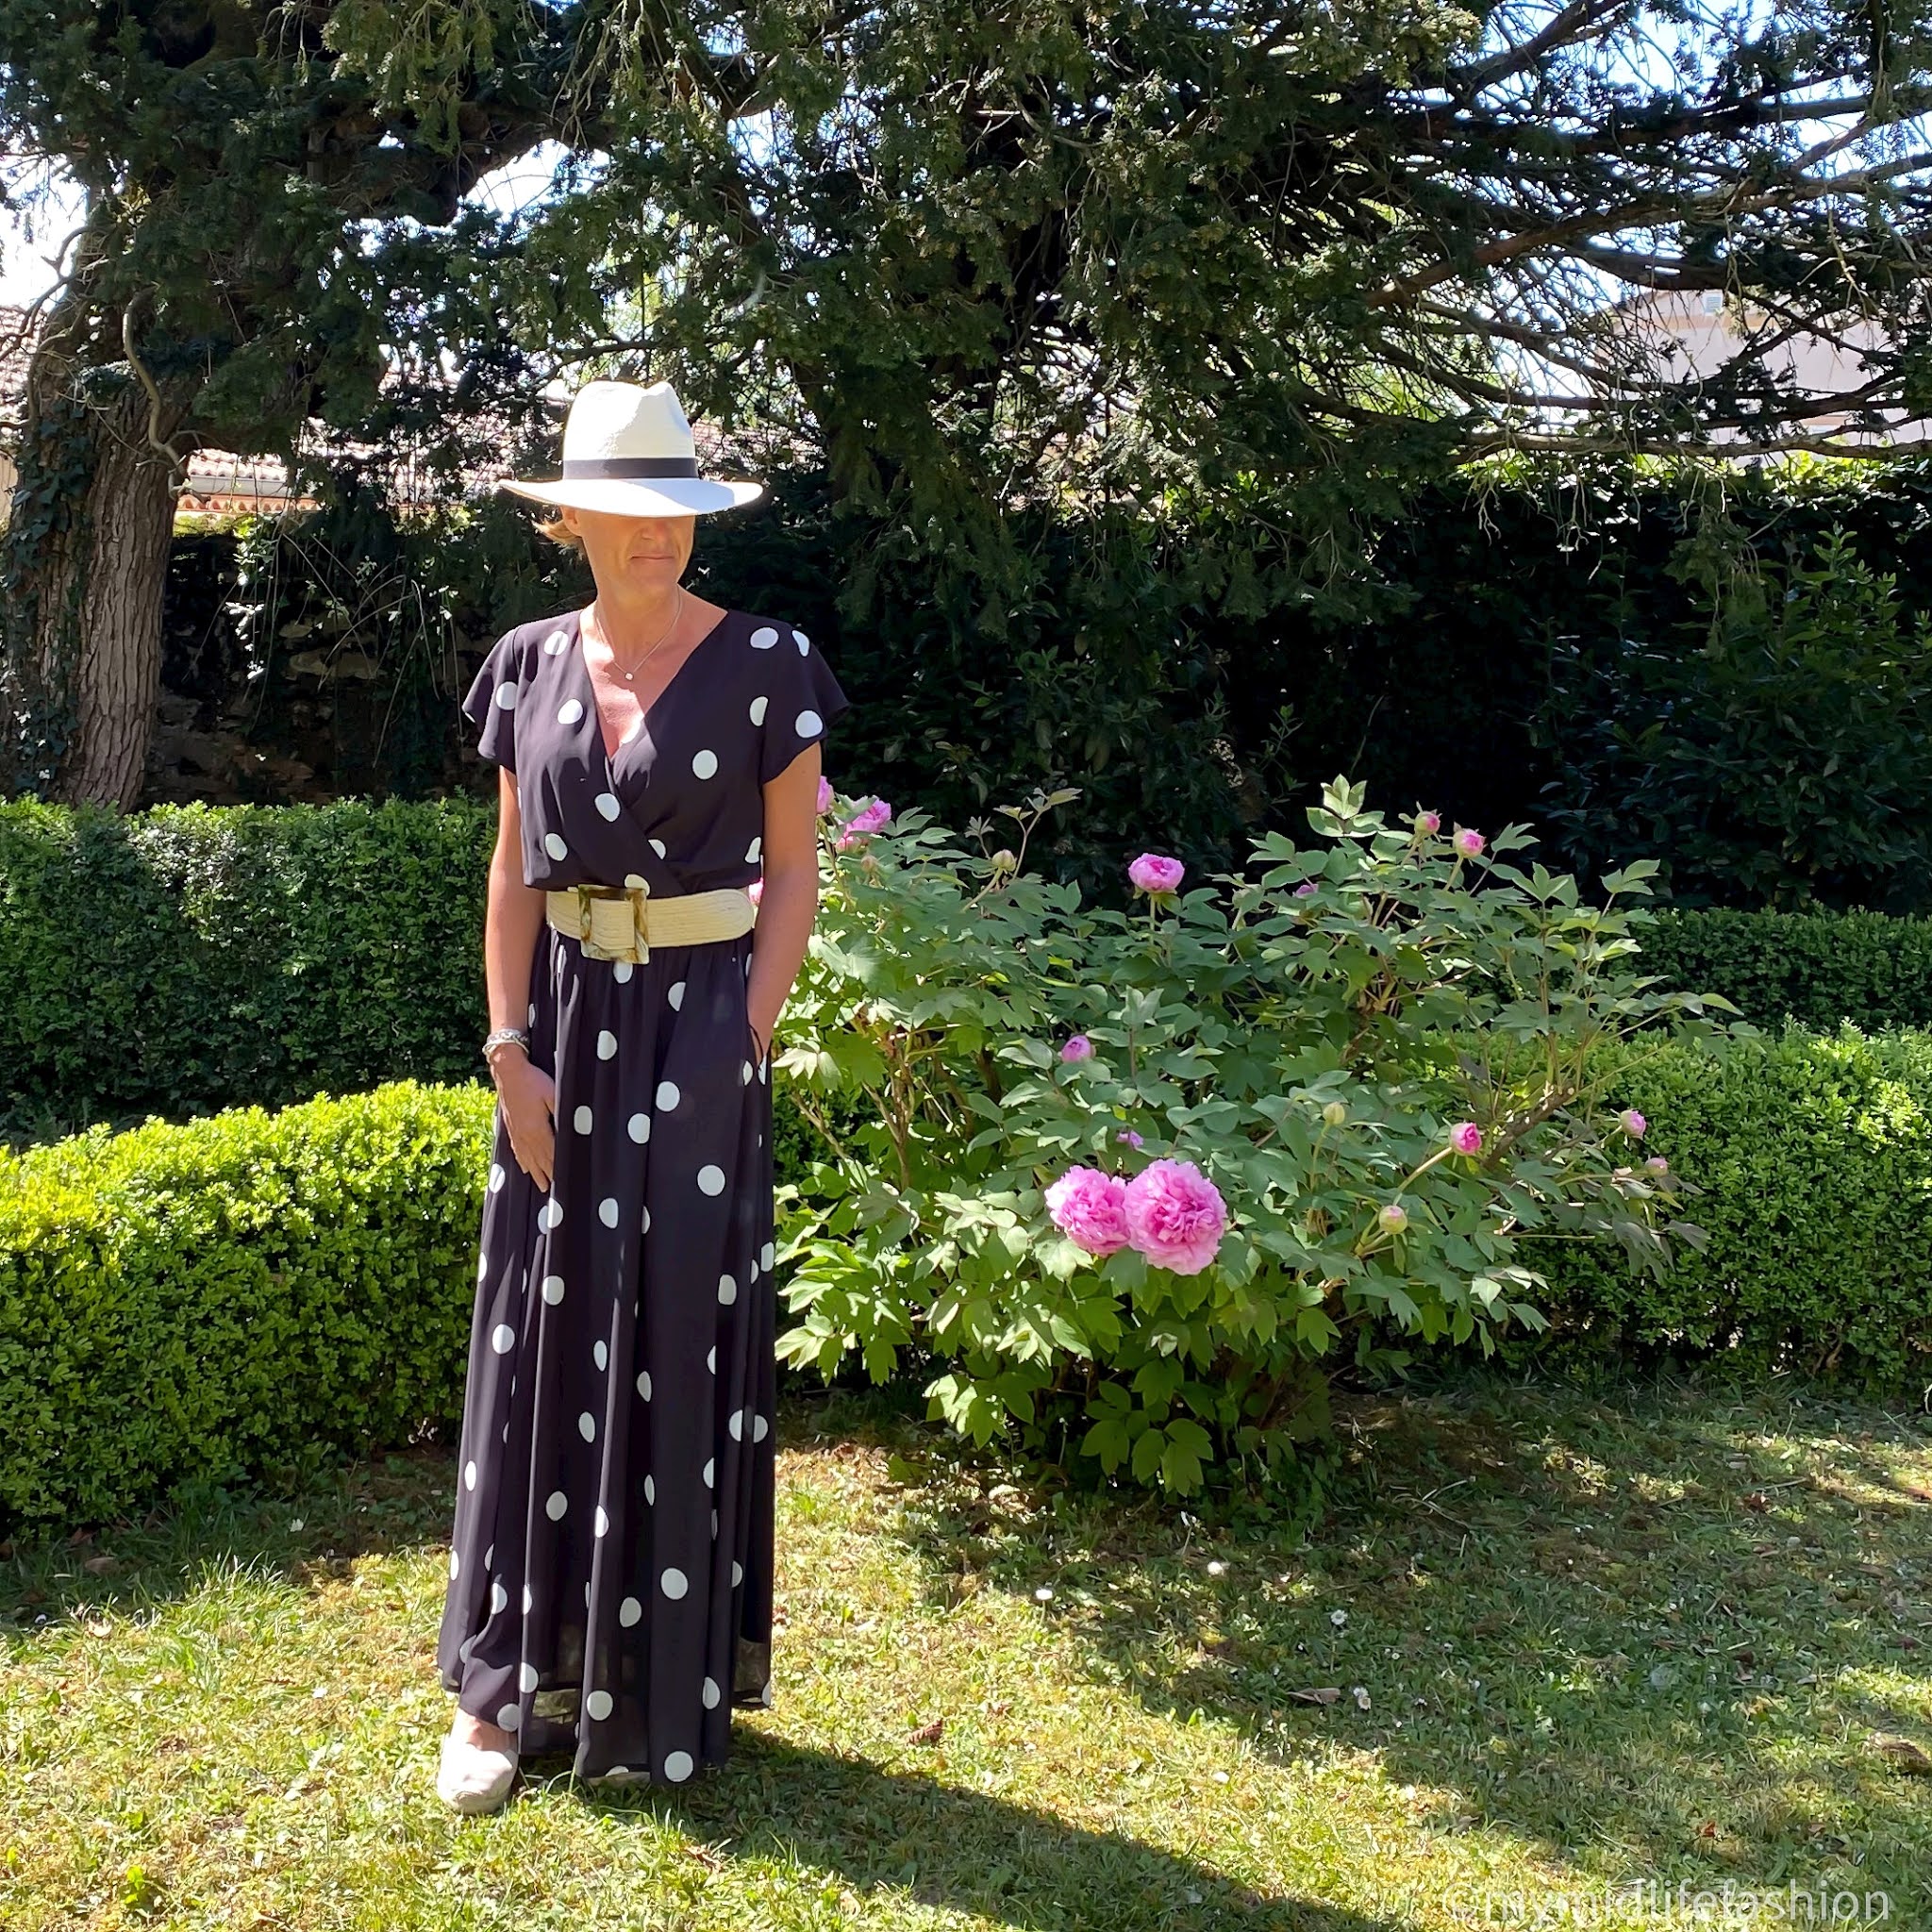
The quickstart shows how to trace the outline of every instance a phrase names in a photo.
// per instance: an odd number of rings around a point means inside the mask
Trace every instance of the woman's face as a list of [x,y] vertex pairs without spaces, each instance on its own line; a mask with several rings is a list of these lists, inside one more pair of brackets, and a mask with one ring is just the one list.
[[599,593],[617,604],[640,597],[649,602],[673,591],[682,576],[694,543],[696,515],[640,516],[591,510],[567,505],[561,508],[561,518],[581,539]]

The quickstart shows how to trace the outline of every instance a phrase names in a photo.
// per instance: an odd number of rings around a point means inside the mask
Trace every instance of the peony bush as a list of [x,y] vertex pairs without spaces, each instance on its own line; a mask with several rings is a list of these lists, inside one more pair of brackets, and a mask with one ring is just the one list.
[[1069,790],[1008,808],[1020,841],[988,853],[989,821],[968,825],[976,852],[923,815],[823,791],[824,873],[820,924],[786,1017],[779,1060],[821,1144],[786,1230],[791,1313],[780,1354],[829,1374],[855,1351],[881,1382],[913,1351],[940,1370],[925,1386],[931,1412],[980,1443],[1015,1427],[1029,1449],[1182,1494],[1208,1477],[1276,1474],[1326,1434],[1326,1376],[1341,1362],[1374,1376],[1401,1374],[1420,1347],[1474,1341],[1486,1354],[1512,1324],[1540,1328],[1538,1243],[1606,1240],[1657,1274],[1699,1230],[1676,1215],[1683,1184],[1663,1160],[1636,1158],[1647,1123],[1602,1094],[1603,1043],[1721,1030],[1727,1002],[1667,990],[1633,968],[1651,863],[1604,879],[1605,905],[1584,905],[1573,879],[1513,859],[1533,841],[1518,825],[1489,837],[1424,811],[1392,824],[1339,777],[1307,813],[1316,844],[1260,839],[1246,870],[1189,886],[1181,860],[1144,851],[1127,864],[1131,910],[1081,907],[1077,891],[1025,870],[1026,841]]

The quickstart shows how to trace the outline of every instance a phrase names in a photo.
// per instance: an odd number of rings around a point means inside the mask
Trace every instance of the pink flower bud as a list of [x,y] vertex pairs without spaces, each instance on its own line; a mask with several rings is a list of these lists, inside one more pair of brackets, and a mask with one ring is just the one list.
[[1624,1132],[1634,1139],[1641,1139],[1647,1127],[1646,1118],[1635,1108],[1628,1108],[1620,1113],[1617,1118]]
[[1137,1149],[1143,1145],[1143,1137],[1132,1128],[1125,1128],[1117,1133],[1115,1137],[1117,1141],[1125,1142]]
[[1137,889],[1151,893],[1172,891],[1177,887],[1183,875],[1184,866],[1178,859],[1143,852],[1131,861],[1128,867],[1128,877]]
[[1091,1041],[1083,1034],[1077,1034],[1069,1038],[1060,1049],[1060,1059],[1067,1062],[1083,1060],[1091,1057],[1093,1050]]
[[1294,889],[1293,896],[1300,897],[1307,897],[1315,895],[1319,889],[1318,884],[1313,881],[1305,881]]
[[835,792],[830,781],[822,774],[818,782],[816,807],[817,812],[822,816],[830,810],[835,801]]
[[1474,1156],[1480,1152],[1483,1142],[1483,1137],[1480,1129],[1474,1123],[1463,1122],[1452,1125],[1448,1136],[1451,1147],[1457,1152],[1468,1156]]
[[1441,820],[1440,813],[1433,811],[1419,811],[1414,821],[1417,831],[1426,836],[1433,836],[1440,832]]
[[1467,828],[1459,828],[1456,833],[1454,841],[1455,849],[1461,855],[1468,858],[1479,857],[1485,849],[1485,840],[1479,832]]
[[1669,1172],[1669,1164],[1667,1159],[1660,1156],[1652,1156],[1645,1160],[1645,1167],[1652,1173],[1662,1174]]
[[1405,1208],[1398,1203],[1391,1203],[1383,1206],[1378,1211],[1377,1222],[1383,1229],[1391,1233],[1399,1233],[1407,1227],[1409,1218]]

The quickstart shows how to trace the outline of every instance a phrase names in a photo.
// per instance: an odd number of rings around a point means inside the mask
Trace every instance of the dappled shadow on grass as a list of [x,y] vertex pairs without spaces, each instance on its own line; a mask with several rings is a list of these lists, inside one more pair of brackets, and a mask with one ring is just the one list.
[[1321,1900],[1260,1895],[1199,1863],[1121,1834],[1083,1829],[1049,1813],[861,1759],[808,1750],[741,1726],[729,1760],[686,1787],[614,1789],[575,1785],[564,1757],[531,1759],[524,1778],[541,1783],[548,1772],[600,1811],[663,1819],[707,1849],[708,1858],[780,1859],[832,1875],[855,1893],[894,1889],[931,1909],[972,1914],[1015,1928],[1105,1928],[1105,1932],[1182,1928],[1240,1932],[1391,1932],[1396,1922],[1339,1907]]
[[1561,1856],[1613,1843],[1635,1874],[1701,1870],[1745,1883],[1859,1864],[1857,1881],[1919,1899],[1932,1843],[1924,1786],[1876,1761],[1869,1733],[1904,1733],[1932,1751],[1932,1440],[1916,1418],[1854,1405],[1655,1379],[1593,1397],[1474,1374],[1431,1392],[1341,1400],[1337,1408],[1346,1457],[1325,1517],[1312,1537],[1138,1502],[1098,1501],[965,1469],[945,1452],[896,1457],[898,1530],[919,1556],[926,1600],[942,1609],[987,1590],[1026,1600],[1090,1655],[1096,1678],[1128,1686],[1148,1708],[1184,1723],[1195,1710],[1236,1728],[1263,1757],[1288,1765],[1338,1749],[1375,1753],[1385,1780],[1437,1793],[1454,1819],[1486,1819]]
[[291,1499],[247,1491],[204,1490],[140,1521],[111,1524],[66,1536],[19,1532],[0,1549],[0,1619],[28,1626],[61,1616],[129,1610],[192,1593],[211,1573],[245,1572],[317,1589],[348,1574],[358,1557],[399,1553],[447,1541],[455,1507],[454,1452],[438,1447],[333,1465],[317,1474]]

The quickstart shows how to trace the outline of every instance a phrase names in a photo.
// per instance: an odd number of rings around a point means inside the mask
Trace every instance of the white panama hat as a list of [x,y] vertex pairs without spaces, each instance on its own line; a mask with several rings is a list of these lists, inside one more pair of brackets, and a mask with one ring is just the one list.
[[691,429],[673,386],[666,380],[644,386],[624,381],[595,379],[586,382],[573,397],[563,431],[562,476],[549,481],[506,479],[497,486],[541,502],[630,516],[669,516],[708,513],[747,504],[764,493],[763,483],[700,477]]

